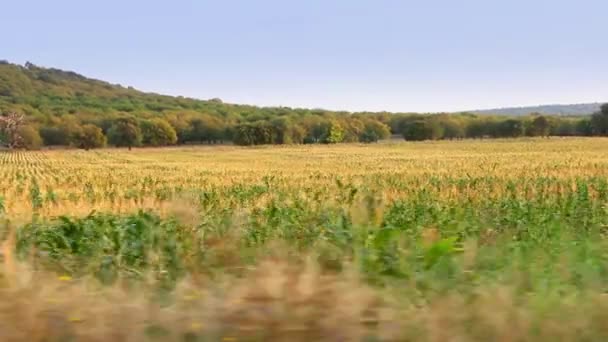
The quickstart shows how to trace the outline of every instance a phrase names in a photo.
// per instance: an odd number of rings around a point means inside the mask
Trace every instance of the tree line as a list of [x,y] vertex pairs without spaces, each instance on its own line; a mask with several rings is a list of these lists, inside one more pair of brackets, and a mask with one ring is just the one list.
[[260,107],[225,103],[219,99],[203,100],[146,93],[127,87],[88,78],[73,72],[41,67],[28,63],[23,66],[0,61],[0,143],[14,148],[39,148],[43,146],[72,146],[76,148],[89,149],[110,145],[124,147],[232,143],[240,145],[287,144],[328,144],[346,142],[375,142],[393,136],[412,141],[447,139],[534,136],[579,136],[608,135],[608,109],[605,105],[593,116],[579,117],[547,116],[533,114],[523,117],[491,116],[471,113],[439,114],[347,112],[281,107]]
[[394,136],[400,136],[409,141],[476,138],[501,138],[563,136],[608,136],[608,104],[602,106],[600,111],[589,117],[562,117],[533,114],[519,118],[475,115],[466,113],[458,114],[362,114],[340,115],[330,112],[324,112],[302,116],[286,115],[269,119],[247,120],[231,123],[211,115],[171,115],[163,117],[141,118],[125,115],[97,120],[79,120],[71,116],[56,120],[49,126],[25,119],[23,114],[6,113],[0,117],[0,139],[6,147],[36,149],[45,146],[70,146],[87,150],[109,145],[118,147],[163,146],[182,144],[208,144],[231,143],[244,146],[274,144],[328,144],[348,142],[372,143]]

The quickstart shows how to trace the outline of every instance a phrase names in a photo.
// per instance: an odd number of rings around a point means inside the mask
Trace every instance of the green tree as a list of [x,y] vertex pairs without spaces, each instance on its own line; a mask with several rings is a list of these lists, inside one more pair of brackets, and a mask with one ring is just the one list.
[[133,146],[140,146],[142,142],[142,133],[140,128],[136,119],[131,117],[124,117],[115,120],[108,132],[108,141],[115,146],[120,147],[128,147],[130,151]]
[[309,115],[302,119],[301,121],[305,128],[307,133],[304,139],[304,143],[320,143],[326,134],[328,124],[327,119],[320,116],[313,115]]
[[305,128],[298,124],[292,124],[294,125],[290,126],[289,133],[291,143],[296,144],[300,144],[304,143],[304,140],[306,136],[306,132]]
[[274,136],[273,139],[275,144],[299,144],[303,143],[306,136],[306,131],[304,127],[289,117],[281,116],[270,121],[273,128],[273,132]]
[[343,128],[343,137],[341,142],[356,142],[360,141],[360,139],[365,129],[365,123],[360,119],[356,117],[347,117],[338,121],[339,125]]
[[273,144],[273,128],[271,124],[265,121],[257,121],[253,123],[245,123],[237,125],[234,130],[234,134],[233,139],[235,144],[244,146],[249,145],[256,145]]
[[363,131],[360,136],[360,141],[368,143],[375,142],[385,139],[389,138],[391,133],[389,127],[385,124],[381,122],[374,120],[369,120],[365,122]]
[[557,136],[577,136],[577,123],[570,119],[559,119],[551,129],[550,135]]
[[583,119],[579,119],[576,123],[575,134],[577,136],[589,136],[593,135],[593,129],[592,125],[591,120],[590,118],[581,118]]
[[42,127],[39,132],[43,140],[45,146],[66,146],[70,144],[70,135],[65,134],[60,127]]
[[290,118],[282,116],[282,117],[273,118],[270,122],[272,126],[274,135],[273,139],[275,144],[285,144],[302,143],[303,138],[305,134],[302,130],[301,126],[294,123]]
[[490,129],[491,125],[486,120],[476,119],[472,119],[468,124],[465,130],[466,134],[466,137],[473,138],[483,138],[490,135]]
[[82,128],[81,124],[74,118],[71,117],[67,118],[63,118],[54,126],[41,127],[40,134],[46,146],[61,146],[76,145],[73,140],[78,137],[81,132]]
[[405,140],[412,141],[435,140],[441,139],[443,135],[443,130],[437,121],[433,120],[426,119],[422,119],[408,123],[403,131],[403,136]]
[[237,145],[245,146],[254,145],[256,141],[255,132],[253,125],[249,123],[238,124],[234,129],[233,136],[233,142]]
[[404,139],[408,141],[420,141],[428,139],[429,134],[427,133],[426,123],[423,119],[418,121],[411,122],[406,124],[402,130]]
[[462,124],[458,121],[454,120],[450,118],[444,118],[440,120],[440,124],[443,128],[443,139],[463,139],[466,135],[465,129]]
[[511,138],[523,136],[524,132],[524,125],[522,121],[517,119],[508,119],[497,123],[495,128],[494,133],[496,137],[507,137]]
[[144,120],[141,122],[142,142],[144,145],[155,146],[162,146],[173,145],[177,143],[177,134],[175,130],[166,120],[158,118],[148,120]]
[[43,142],[38,130],[34,127],[27,125],[18,127],[17,133],[20,137],[20,141],[18,147],[24,148],[30,150],[38,150],[43,146]]
[[178,143],[180,144],[184,143],[188,141],[188,136],[190,132],[190,125],[189,121],[179,115],[169,115],[166,119],[174,129],[176,131],[177,139]]
[[215,143],[223,140],[226,129],[225,125],[220,118],[205,114],[204,114],[189,121],[189,130],[187,134],[186,140],[193,142],[200,142]]
[[74,133],[72,140],[72,144],[77,147],[81,149],[88,150],[96,148],[100,148],[105,146],[107,141],[106,137],[103,133],[102,129],[92,124],[85,124],[78,131]]
[[529,129],[528,135],[533,136],[539,136],[544,137],[548,136],[550,132],[551,124],[549,120],[544,116],[536,116],[530,124]]
[[324,127],[324,131],[321,140],[323,143],[330,144],[339,143],[344,140],[345,132],[343,127],[335,120],[331,120],[326,123]]
[[603,104],[600,111],[592,115],[591,122],[591,127],[594,135],[608,136],[608,104]]

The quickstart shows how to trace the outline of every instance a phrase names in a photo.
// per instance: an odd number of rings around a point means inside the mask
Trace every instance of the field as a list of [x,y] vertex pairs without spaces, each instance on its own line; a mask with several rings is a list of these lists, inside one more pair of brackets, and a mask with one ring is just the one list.
[[125,150],[12,152],[0,153],[0,210],[3,262],[0,271],[0,340],[80,340],[273,341],[415,341],[606,340],[608,329],[608,138],[554,138],[347,145],[260,147],[187,147]]

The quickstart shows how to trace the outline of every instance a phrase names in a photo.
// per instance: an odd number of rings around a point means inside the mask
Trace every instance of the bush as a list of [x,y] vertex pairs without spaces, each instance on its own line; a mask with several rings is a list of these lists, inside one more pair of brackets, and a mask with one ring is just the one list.
[[21,126],[18,130],[18,135],[22,138],[19,147],[25,148],[29,150],[35,150],[40,149],[43,145],[43,141],[40,135],[38,130],[31,126]]
[[443,135],[443,130],[441,126],[434,120],[427,119],[425,120],[420,120],[412,122],[407,124],[403,132],[403,136],[405,140],[412,141],[434,140],[441,139]]
[[154,119],[142,121],[141,125],[142,137],[142,141],[144,145],[156,146],[160,146],[173,145],[177,143],[177,134],[175,130],[168,122],[164,120],[159,118]]
[[591,127],[594,134],[604,136],[608,135],[608,104],[601,105],[601,110],[593,115],[591,121]]
[[130,117],[116,119],[108,131],[108,139],[110,143],[118,147],[127,147],[130,149],[134,146],[140,146],[142,142],[142,133],[140,127],[135,119]]
[[360,141],[368,143],[373,142],[377,142],[378,140],[387,139],[390,135],[390,128],[386,125],[378,121],[369,120],[365,124],[364,129],[359,138]]
[[331,144],[343,142],[345,135],[345,131],[342,125],[335,121],[329,121],[326,125],[324,134],[321,139],[322,143]]
[[233,139],[235,144],[244,146],[251,145],[256,145],[273,144],[274,131],[272,126],[268,122],[262,121],[257,121],[259,122],[251,123],[241,124],[235,127]]
[[59,127],[42,127],[39,132],[43,140],[45,146],[65,146],[70,144],[69,135],[66,135],[63,130]]
[[100,127],[90,124],[82,126],[78,132],[74,134],[72,144],[78,148],[87,150],[95,148],[100,148],[106,145],[107,140]]

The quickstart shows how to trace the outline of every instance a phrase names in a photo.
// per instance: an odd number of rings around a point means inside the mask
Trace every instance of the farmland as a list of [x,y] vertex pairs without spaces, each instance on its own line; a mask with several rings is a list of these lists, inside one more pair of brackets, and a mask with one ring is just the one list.
[[0,338],[19,340],[23,331],[34,331],[47,338],[89,340],[111,336],[118,340],[144,340],[158,336],[172,340],[431,340],[600,340],[608,337],[608,241],[608,139],[599,138],[538,138],[530,139],[441,141],[403,143],[242,147],[222,146],[127,149],[57,150],[0,153],[0,227],[4,242],[0,287]]

